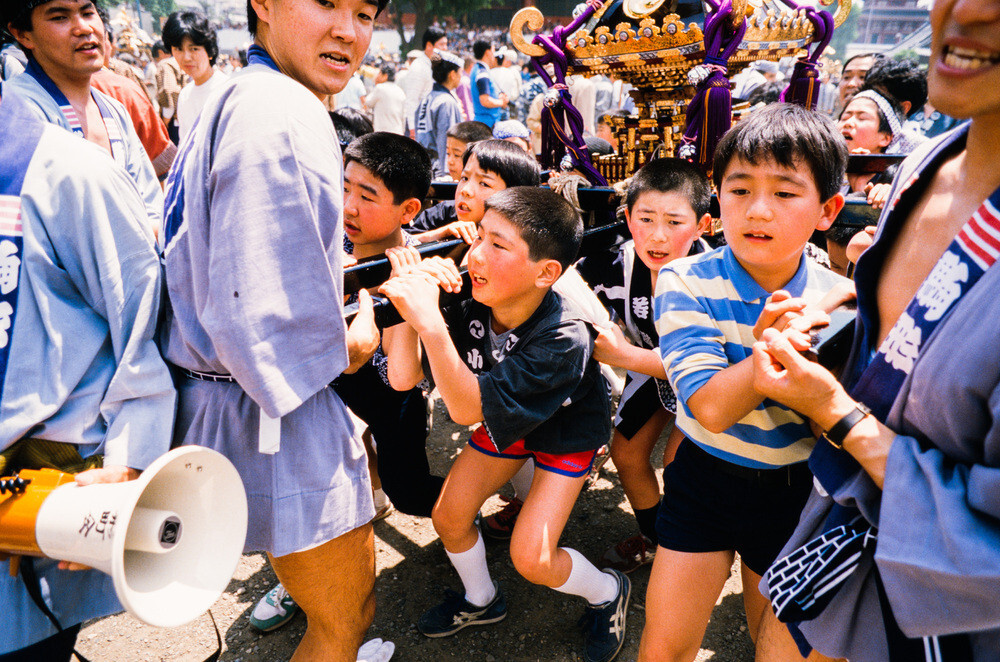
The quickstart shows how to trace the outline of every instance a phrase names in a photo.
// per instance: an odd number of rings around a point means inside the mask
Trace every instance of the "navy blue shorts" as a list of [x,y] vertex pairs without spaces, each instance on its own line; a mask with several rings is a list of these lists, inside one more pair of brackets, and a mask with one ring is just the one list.
[[711,455],[689,439],[683,439],[675,458],[664,471],[664,497],[659,509],[656,527],[659,546],[676,551],[694,553],[735,550],[753,572],[762,575],[774,561],[795,528],[813,483],[813,477],[805,462],[777,469],[756,470],[736,465]]

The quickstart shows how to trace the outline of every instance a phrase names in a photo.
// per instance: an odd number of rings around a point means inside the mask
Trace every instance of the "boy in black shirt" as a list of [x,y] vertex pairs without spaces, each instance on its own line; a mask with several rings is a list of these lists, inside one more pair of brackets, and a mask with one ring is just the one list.
[[438,307],[438,284],[450,290],[458,286],[457,270],[443,261],[406,267],[403,251],[389,253],[397,274],[381,287],[407,322],[386,332],[385,346],[389,355],[389,378],[394,388],[410,388],[426,375],[433,378],[454,422],[466,425],[482,422],[452,467],[431,518],[466,591],[463,596],[450,591],[444,603],[424,613],[417,626],[428,637],[448,636],[467,626],[497,622],[506,616],[506,605],[498,584],[490,579],[482,537],[474,522],[481,506],[532,457],[537,470],[511,538],[510,555],[519,573],[530,581],[585,598],[589,604],[584,660],[608,662],[616,656],[623,642],[630,583],[625,575],[615,570],[601,572],[575,550],[559,547],[557,543],[598,449],[610,436],[610,406],[606,383],[593,356],[594,334],[580,312],[551,288],[578,253],[583,224],[575,210],[556,193],[532,187],[514,187],[489,197],[468,262],[474,297],[442,313]]

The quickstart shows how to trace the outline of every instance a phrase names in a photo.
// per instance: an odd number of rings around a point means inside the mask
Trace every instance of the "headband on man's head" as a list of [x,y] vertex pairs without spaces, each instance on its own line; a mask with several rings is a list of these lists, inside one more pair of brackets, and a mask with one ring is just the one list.
[[884,96],[873,90],[866,90],[856,94],[852,97],[851,101],[858,99],[869,99],[874,102],[888,123],[894,139],[902,133],[902,126],[899,118],[889,102]]

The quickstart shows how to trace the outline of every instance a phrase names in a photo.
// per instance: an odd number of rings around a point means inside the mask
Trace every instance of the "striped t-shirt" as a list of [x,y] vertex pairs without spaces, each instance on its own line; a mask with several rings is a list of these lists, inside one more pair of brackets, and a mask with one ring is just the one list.
[[[655,326],[659,337],[659,351],[678,401],[676,424],[687,437],[711,454],[736,464],[756,468],[774,468],[806,460],[815,442],[807,422],[795,412],[769,399],[723,433],[711,433],[696,421],[687,404],[690,397],[718,372],[749,357],[754,343],[753,328],[770,294],[756,282],[738,262],[728,246],[706,254],[677,260],[660,270],[654,297]],[[816,301],[845,279],[803,257],[795,276],[782,288],[794,296]]]

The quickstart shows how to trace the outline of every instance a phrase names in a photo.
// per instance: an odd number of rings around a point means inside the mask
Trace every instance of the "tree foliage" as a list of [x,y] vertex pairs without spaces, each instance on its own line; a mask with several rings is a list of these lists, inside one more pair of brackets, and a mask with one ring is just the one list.
[[[500,0],[408,0],[405,4],[393,2],[390,8],[393,13],[392,19],[401,39],[400,49],[402,54],[414,49],[421,49],[420,40],[425,30],[436,20],[440,18],[451,17],[465,25],[469,24],[468,15],[478,10],[488,8],[497,4]],[[403,13],[413,12],[415,16],[414,30],[412,39],[406,40],[403,22]]]
[[834,34],[830,42],[830,46],[835,49],[836,53],[835,57],[842,61],[846,59],[845,54],[847,47],[851,44],[856,41],[859,32],[860,18],[863,7],[863,3],[859,2],[854,2],[850,13],[844,23],[834,31]]
[[175,0],[138,0],[139,4],[152,15],[155,26],[159,24],[159,19],[168,16],[176,10]]

